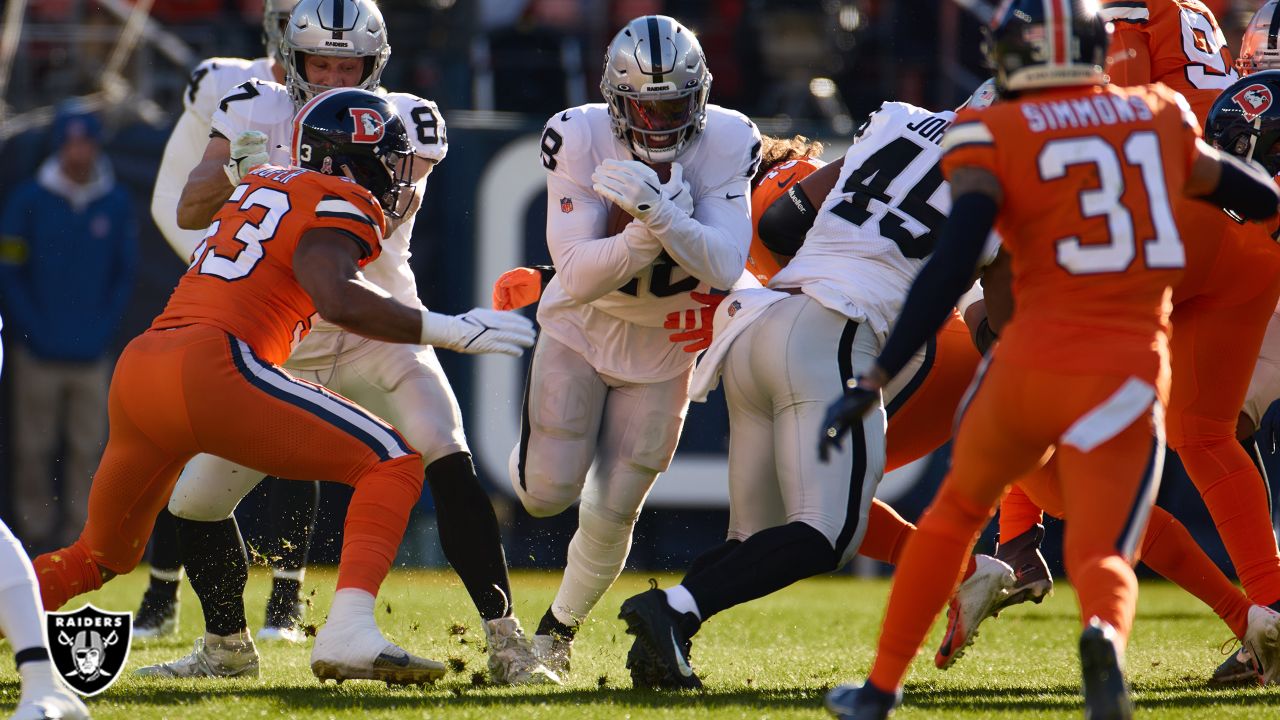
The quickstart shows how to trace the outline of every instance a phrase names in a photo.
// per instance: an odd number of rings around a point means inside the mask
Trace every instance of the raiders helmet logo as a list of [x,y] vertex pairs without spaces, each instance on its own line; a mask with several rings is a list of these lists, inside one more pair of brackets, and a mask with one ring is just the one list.
[[132,612],[105,612],[90,604],[70,612],[47,612],[46,619],[52,661],[64,683],[80,695],[91,696],[103,692],[116,681],[129,655],[132,631]]
[[1261,115],[1271,107],[1274,101],[1272,91],[1263,84],[1255,83],[1244,88],[1232,96],[1232,100],[1242,111],[1244,118],[1251,122]]
[[349,111],[354,120],[355,128],[352,134],[352,141],[357,143],[374,144],[382,140],[385,133],[383,118],[376,110],[370,108],[352,107]]

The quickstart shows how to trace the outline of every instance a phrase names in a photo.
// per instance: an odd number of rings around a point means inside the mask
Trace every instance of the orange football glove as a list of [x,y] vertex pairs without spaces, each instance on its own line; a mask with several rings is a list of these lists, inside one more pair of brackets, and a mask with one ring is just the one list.
[[692,299],[703,305],[701,309],[691,309],[669,313],[664,324],[664,328],[679,331],[669,335],[669,340],[674,343],[687,343],[683,348],[684,352],[692,353],[701,352],[709,347],[713,338],[712,325],[715,311],[726,295],[694,292],[689,293]]
[[525,307],[539,301],[542,290],[542,274],[538,269],[527,267],[519,267],[507,271],[500,276],[494,284],[492,302],[495,310],[513,310]]

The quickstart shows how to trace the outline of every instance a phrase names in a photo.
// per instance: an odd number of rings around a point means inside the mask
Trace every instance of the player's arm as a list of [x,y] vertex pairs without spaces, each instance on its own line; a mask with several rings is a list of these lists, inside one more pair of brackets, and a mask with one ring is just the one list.
[[191,166],[192,155],[209,140],[200,119],[189,108],[181,114],[166,144],[154,188],[150,207],[153,220],[168,243],[184,262],[189,261],[191,255],[203,236],[201,232],[180,228],[177,217],[181,193]]
[[354,234],[337,228],[321,227],[304,232],[294,253],[293,266],[295,277],[312,299],[320,316],[347,330],[375,340],[408,344],[429,344],[469,353],[495,352],[517,356],[534,342],[532,323],[518,314],[476,309],[459,316],[449,316],[407,306],[394,299],[383,289],[367,281],[359,271],[359,262],[369,254],[368,244]]
[[1183,191],[1188,196],[1196,198],[1233,212],[1245,220],[1254,221],[1265,220],[1274,216],[1280,203],[1280,191],[1259,165],[1244,162],[1226,153],[1222,153],[1197,138],[1195,142],[1195,152]]
[[756,229],[762,243],[773,255],[779,264],[783,265],[798,252],[808,232],[815,222],[818,209],[837,181],[843,164],[843,158],[820,168],[789,188],[785,194],[774,201],[761,216]]
[[230,158],[230,142],[219,134],[209,138],[201,160],[190,173],[180,195],[177,210],[177,224],[179,228],[193,230],[206,229],[220,207],[226,202],[234,188],[224,169]]
[[745,172],[710,190],[698,199],[692,215],[686,214],[670,200],[662,200],[652,212],[642,220],[678,265],[698,279],[716,288],[730,288],[742,274],[753,231],[750,213],[750,180],[758,163],[758,141],[753,158]]

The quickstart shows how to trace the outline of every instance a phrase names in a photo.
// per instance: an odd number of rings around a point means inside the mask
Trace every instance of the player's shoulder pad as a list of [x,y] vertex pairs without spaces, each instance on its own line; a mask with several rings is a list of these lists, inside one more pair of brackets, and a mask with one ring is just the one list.
[[1117,31],[1149,22],[1151,13],[1146,0],[1103,0],[1098,11],[1099,16],[1106,22],[1113,22]]
[[548,172],[564,176],[577,183],[589,186],[591,175],[603,154],[599,148],[608,148],[615,142],[610,117],[606,106],[602,103],[593,103],[567,109],[551,116],[545,124],[540,140],[539,150],[542,164]]
[[984,119],[992,117],[991,108],[979,110],[966,109],[955,114],[953,123],[943,137],[941,146],[944,154],[965,147],[986,146],[993,146],[995,141],[994,136]]
[[387,92],[384,97],[395,109],[404,123],[411,143],[417,156],[437,163],[443,160],[447,154],[448,145],[445,121],[436,103],[409,93]]
[[192,70],[183,97],[184,107],[208,119],[217,108],[218,101],[235,86],[256,76],[258,61],[229,57],[212,57],[204,60]]
[[[298,188],[315,193],[316,201],[316,216],[320,218],[331,218],[352,220],[369,225],[382,234],[383,212],[381,207],[371,193],[361,185],[343,176],[328,175],[310,170],[304,170],[291,180],[289,184],[298,183]],[[288,173],[298,172],[299,168],[289,168]]]
[[754,176],[761,160],[762,141],[758,127],[745,114],[713,104],[708,104],[706,110],[707,118],[701,141],[706,144],[710,157],[737,158],[739,172],[749,178]]
[[[257,130],[265,132],[283,123],[288,124],[297,111],[285,87],[273,81],[253,78],[234,86],[220,98],[212,116],[211,125],[213,130],[230,139],[247,130]],[[271,138],[272,142],[289,142],[289,138]]]

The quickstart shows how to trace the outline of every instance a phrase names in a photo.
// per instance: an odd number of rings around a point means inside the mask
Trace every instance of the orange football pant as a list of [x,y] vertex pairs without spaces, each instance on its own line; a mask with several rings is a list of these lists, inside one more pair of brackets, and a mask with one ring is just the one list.
[[109,394],[110,438],[93,481],[89,499],[89,518],[78,540],[69,547],[37,557],[35,563],[45,609],[57,609],[73,596],[102,586],[99,566],[119,575],[130,572],[141,559],[156,516],[167,503],[182,467],[197,453],[210,453],[279,477],[333,480],[355,488],[346,519],[337,588],[359,588],[376,595],[399,547],[410,511],[420,497],[423,475],[420,457],[391,426],[353,403],[317,385],[292,378],[285,371],[256,357],[247,345],[223,331],[206,325],[192,325],[171,330],[146,332],[131,341],[117,363]]
[[1127,380],[1116,376],[1072,376],[1001,362],[998,351],[962,418],[953,445],[952,468],[905,548],[896,572],[870,681],[886,691],[898,688],[929,629],[959,583],[966,558],[1007,487],[1044,462],[1049,451],[1074,426],[1097,444],[1088,449],[1061,443],[1058,448],[1059,476],[1066,526],[1066,562],[1078,594],[1083,619],[1097,617],[1116,628],[1122,650],[1131,628],[1138,590],[1130,561],[1158,486],[1163,451],[1150,410],[1143,410],[1136,421],[1118,430],[1085,415],[1112,398]]

